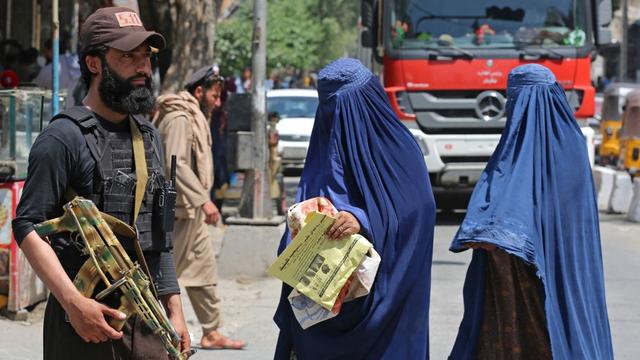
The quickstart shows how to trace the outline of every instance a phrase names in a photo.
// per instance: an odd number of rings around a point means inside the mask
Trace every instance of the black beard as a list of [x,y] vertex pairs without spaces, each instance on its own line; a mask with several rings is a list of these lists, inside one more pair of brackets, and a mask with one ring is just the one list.
[[145,77],[145,86],[134,87],[130,84],[130,80],[140,77],[139,75],[126,79],[122,78],[103,61],[103,76],[98,88],[99,94],[105,105],[115,112],[123,114],[143,114],[150,113],[155,105],[155,99],[153,95],[152,86],[150,77]]
[[211,115],[211,113],[207,111],[206,105],[205,105],[204,101],[199,101],[200,109],[203,114],[205,117],[205,118],[209,119]]

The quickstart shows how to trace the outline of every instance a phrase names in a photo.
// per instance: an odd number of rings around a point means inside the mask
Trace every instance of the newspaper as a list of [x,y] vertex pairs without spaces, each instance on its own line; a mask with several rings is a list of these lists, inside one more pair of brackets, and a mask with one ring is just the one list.
[[293,289],[288,297],[288,300],[291,306],[292,310],[302,329],[306,329],[309,327],[321,322],[332,318],[340,314],[326,309],[320,305],[314,302],[306,296],[301,294],[297,290]]
[[348,279],[361,262],[372,246],[365,238],[357,234],[337,240],[328,239],[325,232],[333,225],[334,218],[317,212],[313,212],[308,215],[306,224],[288,246],[276,260],[267,271],[271,275],[278,278],[327,310],[331,310],[342,288]]
[[[302,329],[306,329],[316,324],[334,317],[338,315],[338,312],[334,312],[326,309],[311,300],[294,289],[288,297],[292,310]],[[381,260],[380,256],[372,247],[359,266],[354,272],[355,277],[345,298],[344,303],[350,301],[356,298],[368,295],[370,291]]]

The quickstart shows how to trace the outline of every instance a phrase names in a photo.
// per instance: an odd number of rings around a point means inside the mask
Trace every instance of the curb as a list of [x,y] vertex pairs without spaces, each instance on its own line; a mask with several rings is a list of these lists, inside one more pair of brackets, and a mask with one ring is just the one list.
[[640,222],[640,177],[633,178],[633,198],[630,205],[628,212],[628,220],[635,222]]

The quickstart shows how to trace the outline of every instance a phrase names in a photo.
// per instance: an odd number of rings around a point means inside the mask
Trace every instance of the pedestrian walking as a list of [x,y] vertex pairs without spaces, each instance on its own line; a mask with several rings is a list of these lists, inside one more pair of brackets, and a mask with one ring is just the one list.
[[186,83],[185,90],[175,94],[162,95],[158,99],[158,106],[154,121],[160,132],[167,156],[174,153],[177,157],[176,182],[177,193],[176,214],[173,236],[174,242],[174,255],[179,283],[185,287],[203,332],[200,345],[204,349],[242,349],[246,344],[242,341],[232,340],[222,335],[218,330],[222,324],[217,291],[217,267],[213,245],[209,235],[208,225],[215,225],[220,220],[220,212],[210,198],[214,172],[211,147],[212,143],[209,120],[213,109],[220,106],[220,98],[222,87],[222,79],[212,65],[197,70]]
[[[134,314],[121,332],[114,330],[104,317],[124,319],[124,314],[92,299],[86,298],[77,290],[72,281],[89,255],[80,252],[73,238],[67,233],[51,235],[46,242],[34,231],[34,224],[62,215],[63,205],[69,200],[65,194],[74,192],[93,201],[100,210],[136,227],[144,259],[137,257],[133,239],[118,237],[130,258],[148,263],[150,278],[155,282],[158,296],[181,339],[181,351],[190,351],[190,339],[184,319],[173,260],[169,250],[170,244],[165,234],[154,230],[158,209],[153,207],[153,189],[163,186],[163,157],[159,134],[142,115],[151,111],[154,101],[150,84],[151,68],[151,47],[163,49],[166,41],[160,34],[145,30],[137,14],[128,8],[111,7],[99,9],[87,18],[81,30],[81,72],[89,88],[83,106],[73,107],[56,116],[37,138],[30,152],[28,174],[13,224],[13,233],[33,268],[52,293],[48,300],[44,321],[44,359],[167,359],[168,355],[159,336],[155,334]],[[134,146],[136,154],[147,166],[148,181],[137,178],[134,160]],[[142,197],[134,196],[135,189],[145,189]]]
[[[230,94],[236,91],[235,83],[230,79],[224,79],[220,96],[219,105],[214,107],[211,116],[211,122],[210,126],[212,141],[212,152],[214,167],[214,180],[211,192],[211,199],[220,211],[222,208],[226,192],[229,186],[230,177],[227,159],[228,129],[228,113],[225,107],[225,103]],[[219,77],[222,81],[222,76]]]
[[244,67],[241,72],[240,76],[236,79],[236,92],[240,94],[245,93],[251,93],[251,77],[252,72],[250,67]]
[[499,143],[473,192],[466,216],[451,245],[450,251],[458,252],[474,248],[464,287],[464,315],[450,359],[613,359],[611,339],[606,305],[598,213],[590,165],[584,138],[562,89],[549,69],[536,63],[516,67],[509,75],[507,93],[507,122]]
[[[340,59],[326,66],[319,74],[318,89],[320,101],[307,155],[296,198],[296,203],[319,196],[327,198],[339,211],[328,235],[333,238],[360,233],[370,241],[382,259],[369,295],[342,304],[339,315],[303,330],[294,315],[287,297],[293,289],[284,284],[274,320],[280,330],[275,359],[427,359],[429,352],[428,318],[431,268],[435,215],[435,206],[429,179],[423,156],[414,138],[393,112],[378,78],[355,59]],[[282,252],[291,239],[288,229],[282,239],[278,252]]]

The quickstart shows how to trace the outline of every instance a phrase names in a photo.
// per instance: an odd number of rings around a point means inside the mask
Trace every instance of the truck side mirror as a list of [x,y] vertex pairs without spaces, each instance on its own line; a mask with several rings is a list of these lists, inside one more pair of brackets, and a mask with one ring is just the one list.
[[613,16],[612,7],[612,0],[594,0],[594,8],[596,12],[597,19],[595,29],[595,38],[597,45],[607,45],[612,43],[612,35],[611,31],[608,26],[612,20]]

